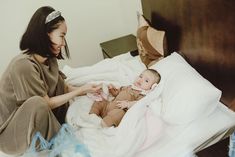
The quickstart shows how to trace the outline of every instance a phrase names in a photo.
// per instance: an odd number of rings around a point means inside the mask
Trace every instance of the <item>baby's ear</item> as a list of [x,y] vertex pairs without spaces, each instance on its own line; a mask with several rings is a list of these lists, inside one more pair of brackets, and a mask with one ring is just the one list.
[[152,90],[158,86],[158,85],[159,84],[155,83],[151,86],[151,90]]

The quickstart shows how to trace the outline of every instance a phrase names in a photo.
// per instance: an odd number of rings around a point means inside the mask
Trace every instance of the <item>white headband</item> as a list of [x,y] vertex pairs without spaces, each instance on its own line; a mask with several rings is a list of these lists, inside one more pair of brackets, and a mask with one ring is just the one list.
[[46,24],[58,17],[61,16],[61,12],[59,11],[55,11],[51,12],[46,18],[45,23]]

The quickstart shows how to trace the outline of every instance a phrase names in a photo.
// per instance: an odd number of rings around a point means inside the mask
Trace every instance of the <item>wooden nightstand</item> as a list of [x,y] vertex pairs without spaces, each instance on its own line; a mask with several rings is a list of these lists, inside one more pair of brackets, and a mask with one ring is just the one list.
[[115,39],[101,43],[100,42],[100,46],[101,46],[104,58],[111,58],[118,55],[125,53],[129,51],[133,51],[137,50],[136,37],[134,35],[130,34],[130,35],[125,36]]

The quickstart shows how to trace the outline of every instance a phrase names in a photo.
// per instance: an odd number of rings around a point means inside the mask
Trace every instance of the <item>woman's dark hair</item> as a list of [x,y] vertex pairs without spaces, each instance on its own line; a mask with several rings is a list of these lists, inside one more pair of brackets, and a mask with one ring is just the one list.
[[[21,39],[20,44],[20,49],[26,54],[37,54],[43,57],[51,58],[56,56],[54,55],[52,51],[52,46],[53,44],[48,35],[51,32],[59,27],[59,24],[65,20],[61,15],[57,17],[49,22],[45,24],[46,19],[49,14],[54,11],[55,11],[52,7],[46,6],[38,9],[31,18],[26,30]],[[64,49],[66,57],[70,58],[69,50],[65,39],[65,45]],[[60,53],[57,57],[59,59],[64,59],[64,58],[61,52]]]

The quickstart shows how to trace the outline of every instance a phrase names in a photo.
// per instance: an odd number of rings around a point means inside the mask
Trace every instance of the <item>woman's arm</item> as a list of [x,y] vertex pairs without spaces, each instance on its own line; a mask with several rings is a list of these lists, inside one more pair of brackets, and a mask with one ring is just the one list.
[[65,93],[71,92],[77,89],[78,87],[67,84],[66,83],[67,88],[67,92]]
[[51,109],[57,108],[58,107],[64,104],[74,97],[83,95],[89,92],[97,92],[101,89],[101,85],[86,84],[84,85],[79,87],[75,87],[70,85],[69,84],[67,89],[68,89],[67,93],[60,95],[52,97],[47,96],[49,95],[44,96],[45,99],[49,105]]

